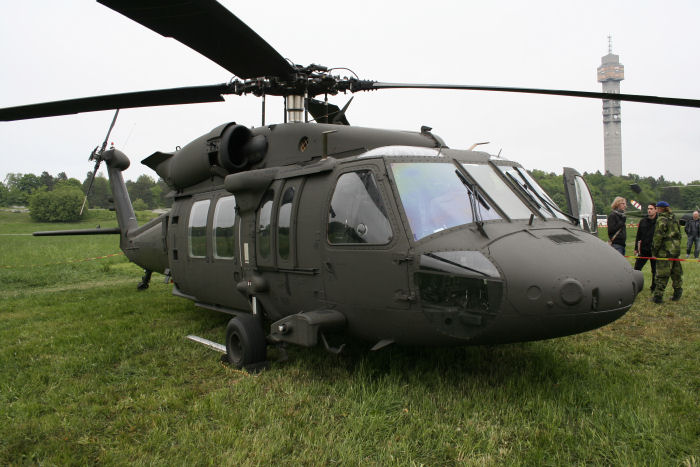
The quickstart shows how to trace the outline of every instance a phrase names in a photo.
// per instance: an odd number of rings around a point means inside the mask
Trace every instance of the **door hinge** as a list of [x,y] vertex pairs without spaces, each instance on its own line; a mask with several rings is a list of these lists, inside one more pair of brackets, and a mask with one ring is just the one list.
[[402,256],[404,257],[399,257],[394,260],[397,265],[414,263],[413,262],[415,257],[411,256]]
[[397,301],[415,302],[416,298],[415,294],[402,290],[400,290],[395,293],[394,298]]

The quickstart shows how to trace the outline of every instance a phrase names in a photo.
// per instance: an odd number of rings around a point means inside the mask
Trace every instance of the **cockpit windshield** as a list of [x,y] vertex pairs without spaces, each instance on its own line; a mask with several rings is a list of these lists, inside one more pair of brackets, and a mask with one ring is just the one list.
[[[473,189],[459,178],[457,167],[451,163],[422,163],[418,162],[402,163],[390,163],[401,200],[415,241],[431,234],[460,225],[471,223],[477,220],[485,221],[503,218],[500,214],[481,193],[474,194]],[[472,205],[478,211],[475,220]]]
[[462,165],[468,173],[478,184],[494,201],[510,219],[525,219],[529,218],[532,212],[508,186],[496,172],[490,164],[483,164],[463,163]]

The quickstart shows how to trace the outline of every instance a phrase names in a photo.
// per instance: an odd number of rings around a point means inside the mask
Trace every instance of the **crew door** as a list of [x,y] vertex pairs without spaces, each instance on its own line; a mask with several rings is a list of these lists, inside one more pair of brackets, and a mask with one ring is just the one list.
[[249,304],[246,297],[236,289],[236,284],[243,278],[241,273],[240,242],[241,219],[237,214],[235,196],[226,192],[221,192],[214,200],[212,225],[209,237],[211,244],[211,258],[208,274],[211,281],[216,283],[217,287],[209,289],[210,295],[207,296],[207,302],[229,308],[244,310],[249,310]]
[[567,202],[571,215],[579,219],[580,227],[586,231],[595,234],[597,233],[597,220],[593,198],[587,184],[581,175],[574,168],[565,167],[563,170],[564,185]]
[[383,165],[369,165],[365,163],[345,170],[337,175],[325,215],[326,220],[325,251],[323,267],[324,283],[327,301],[333,306],[345,311],[350,322],[353,316],[364,315],[362,320],[367,323],[376,322],[379,326],[384,318],[392,316],[391,310],[406,310],[413,299],[408,286],[409,244],[396,215],[396,208],[389,195],[390,191]]
[[194,197],[188,214],[186,218],[186,244],[179,247],[185,251],[180,251],[180,255],[184,256],[185,271],[182,291],[197,298],[198,301],[208,301],[207,298],[212,296],[212,292],[218,285],[218,278],[214,278],[211,271],[211,245],[208,232],[211,228],[211,211],[213,207],[211,195]]
[[319,263],[318,253],[309,253],[302,257],[299,251],[306,251],[305,244],[312,240],[307,224],[298,220],[308,218],[302,210],[315,208],[307,201],[302,204],[302,193],[305,179],[301,177],[275,181],[264,195],[256,215],[256,266],[257,274],[263,277],[267,285],[265,292],[257,295],[268,316],[275,320],[287,315],[318,308],[319,270],[308,265],[315,265]]

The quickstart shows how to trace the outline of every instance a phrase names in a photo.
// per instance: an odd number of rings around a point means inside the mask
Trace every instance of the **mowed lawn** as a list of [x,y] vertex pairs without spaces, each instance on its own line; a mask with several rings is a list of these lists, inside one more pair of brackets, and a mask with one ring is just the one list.
[[273,362],[268,370],[252,375],[222,364],[217,353],[184,338],[193,333],[222,343],[228,316],[196,308],[192,303],[171,296],[171,287],[156,274],[148,291],[135,291],[142,272],[119,254],[117,236],[55,237],[36,238],[24,234],[43,229],[107,227],[116,225],[111,214],[90,212],[90,219],[76,225],[36,225],[24,214],[0,212],[0,464],[117,464],[328,465],[643,465],[698,466],[700,460],[700,263],[684,262],[685,292],[681,302],[649,303],[649,266],[645,270],[646,286],[633,308],[615,323],[589,333],[547,341],[509,345],[435,349],[390,347],[375,353],[356,341],[339,357],[318,349],[290,348],[287,362]]

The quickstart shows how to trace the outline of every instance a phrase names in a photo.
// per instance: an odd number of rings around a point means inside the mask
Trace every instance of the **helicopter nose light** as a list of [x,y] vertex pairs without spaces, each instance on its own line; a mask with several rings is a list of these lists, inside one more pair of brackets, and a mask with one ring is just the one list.
[[584,293],[584,289],[580,282],[575,279],[571,278],[564,281],[559,290],[561,300],[566,304],[571,306],[576,305],[583,299]]

